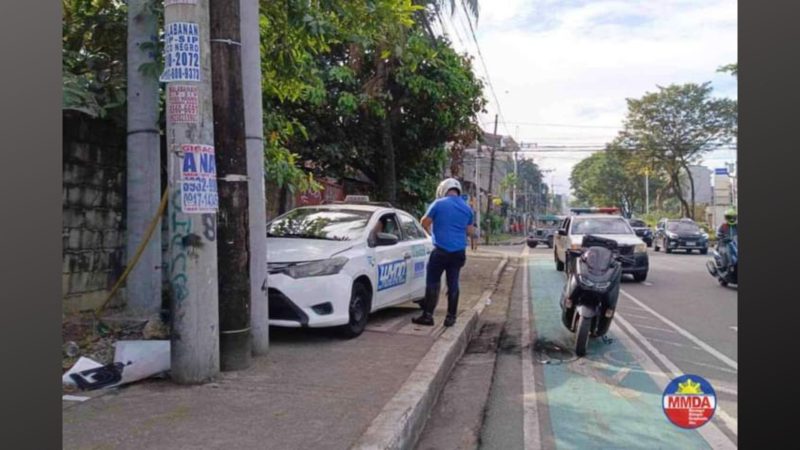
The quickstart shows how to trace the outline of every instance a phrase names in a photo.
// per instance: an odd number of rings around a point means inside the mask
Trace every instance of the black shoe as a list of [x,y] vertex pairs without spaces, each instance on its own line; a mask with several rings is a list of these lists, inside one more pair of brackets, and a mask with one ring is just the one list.
[[444,322],[444,326],[446,327],[450,327],[454,325],[456,321],[456,317],[453,315],[447,315],[445,320]]
[[422,314],[421,316],[414,318],[412,318],[412,322],[415,324],[427,326],[432,326],[434,325],[434,321],[432,316],[427,314]]

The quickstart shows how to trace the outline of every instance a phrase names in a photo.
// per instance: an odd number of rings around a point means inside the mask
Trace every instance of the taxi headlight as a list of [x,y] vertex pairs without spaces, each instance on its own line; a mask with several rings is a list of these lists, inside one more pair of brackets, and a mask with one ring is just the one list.
[[331,275],[336,274],[341,271],[341,270],[348,261],[348,258],[342,257],[328,259],[303,263],[286,268],[284,272],[289,276],[296,279],[310,277]]
[[637,253],[644,253],[647,251],[647,247],[646,244],[642,243],[643,244],[636,244],[634,247],[634,252]]
[[582,247],[582,243],[572,243],[570,247],[570,249],[575,250],[580,250]]

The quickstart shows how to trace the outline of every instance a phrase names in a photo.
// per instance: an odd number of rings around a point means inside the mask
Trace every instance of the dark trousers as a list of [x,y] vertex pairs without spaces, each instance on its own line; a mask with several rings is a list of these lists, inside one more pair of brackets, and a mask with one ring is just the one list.
[[432,314],[435,309],[438,302],[442,274],[445,273],[448,287],[448,315],[454,316],[457,314],[459,295],[459,279],[460,271],[466,261],[466,255],[465,250],[454,252],[447,252],[437,247],[431,254],[428,262],[426,278],[426,294],[423,306],[424,313]]

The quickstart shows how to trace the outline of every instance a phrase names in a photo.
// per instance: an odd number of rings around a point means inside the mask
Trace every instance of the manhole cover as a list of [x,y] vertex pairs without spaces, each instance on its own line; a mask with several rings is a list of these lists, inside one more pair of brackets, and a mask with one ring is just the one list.
[[577,359],[575,353],[570,349],[559,343],[543,338],[539,338],[534,342],[533,351],[534,359],[541,364],[560,364],[573,361]]

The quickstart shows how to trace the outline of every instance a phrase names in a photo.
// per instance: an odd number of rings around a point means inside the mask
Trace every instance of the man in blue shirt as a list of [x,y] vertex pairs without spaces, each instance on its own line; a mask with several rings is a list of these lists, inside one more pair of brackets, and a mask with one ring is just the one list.
[[472,210],[461,196],[461,185],[456,179],[450,178],[443,181],[437,190],[438,199],[431,205],[422,220],[423,227],[431,234],[431,229],[435,248],[429,258],[426,277],[426,295],[421,305],[423,310],[422,315],[411,320],[416,324],[430,326],[434,325],[433,314],[438,300],[442,273],[446,274],[448,289],[448,310],[444,325],[448,327],[454,324],[458,310],[459,288],[459,274],[466,261],[467,238],[474,233]]

